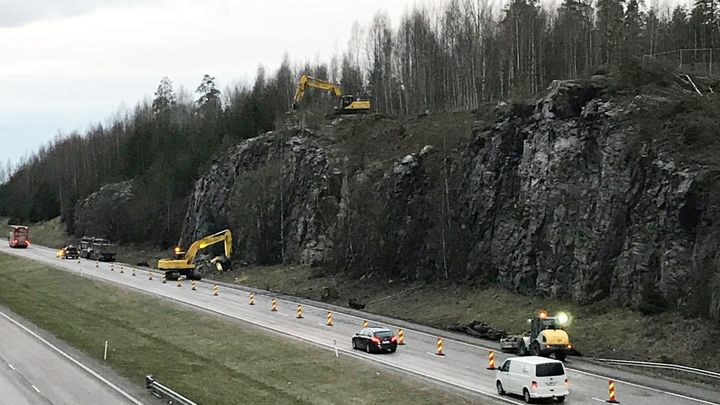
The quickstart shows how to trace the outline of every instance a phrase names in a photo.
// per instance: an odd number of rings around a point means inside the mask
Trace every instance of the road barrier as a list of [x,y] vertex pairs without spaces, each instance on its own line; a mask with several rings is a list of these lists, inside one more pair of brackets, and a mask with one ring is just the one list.
[[333,325],[333,317],[332,312],[328,311],[327,314],[326,326],[332,327]]
[[615,384],[613,380],[608,380],[609,399],[605,402],[610,403],[618,404],[619,403],[616,399]]
[[696,368],[685,366],[666,363],[648,362],[627,360],[596,358],[595,360],[613,364],[638,367],[664,369],[685,372],[711,378],[720,379],[720,373]]
[[217,284],[214,284],[213,287],[213,296],[218,296],[219,294],[219,288]]
[[363,328],[368,328],[369,324],[368,320],[364,320],[363,323]]
[[154,396],[161,399],[167,399],[169,404],[186,405],[199,405],[194,402],[178,393],[154,379],[152,375],[148,375],[145,377],[146,383],[146,388],[149,389]]
[[297,309],[297,319],[303,319],[303,309],[301,304],[298,304]]
[[192,291],[196,291],[197,290],[196,285],[196,281],[194,280],[192,280],[191,285],[191,289]]
[[445,355],[443,349],[443,339],[440,337],[438,337],[437,340],[437,350],[435,354],[438,356],[443,356]]
[[272,312],[276,312],[278,311],[277,304],[277,300],[274,298],[272,298],[271,306],[271,310]]
[[488,354],[488,365],[487,369],[490,370],[496,370],[495,359],[494,351],[489,351]]
[[398,331],[398,339],[397,344],[400,345],[405,345],[404,334],[404,329],[400,328]]
[[255,294],[251,292],[249,296],[249,305],[255,305],[254,298],[255,298]]

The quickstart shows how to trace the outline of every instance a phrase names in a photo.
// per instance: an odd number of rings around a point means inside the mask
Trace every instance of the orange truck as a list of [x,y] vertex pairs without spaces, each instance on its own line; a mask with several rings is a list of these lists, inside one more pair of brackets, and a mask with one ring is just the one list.
[[29,234],[29,229],[27,226],[19,225],[11,225],[11,229],[8,240],[10,248],[25,248],[29,247],[30,243]]

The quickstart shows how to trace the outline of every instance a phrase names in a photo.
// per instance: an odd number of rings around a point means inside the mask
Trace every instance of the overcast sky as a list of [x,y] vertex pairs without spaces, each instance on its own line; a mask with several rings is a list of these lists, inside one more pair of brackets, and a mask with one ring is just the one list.
[[9,158],[16,162],[23,154],[29,154],[58,134],[84,130],[92,123],[102,122],[117,112],[132,107],[145,97],[151,97],[163,75],[170,77],[176,88],[194,89],[206,73],[216,76],[220,88],[233,83],[252,80],[259,64],[274,71],[287,51],[293,61],[329,60],[334,51],[342,52],[346,47],[354,20],[365,26],[379,10],[387,11],[395,24],[406,9],[424,0],[251,0],[0,0],[0,162],[4,165]]

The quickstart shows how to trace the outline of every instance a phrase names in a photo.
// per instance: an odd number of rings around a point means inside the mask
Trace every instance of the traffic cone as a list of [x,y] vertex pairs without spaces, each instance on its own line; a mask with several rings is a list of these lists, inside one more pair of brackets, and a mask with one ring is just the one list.
[[192,291],[196,291],[196,282],[194,279],[191,284],[191,289]]
[[620,402],[616,400],[615,384],[613,380],[608,380],[609,398],[606,402],[608,403],[612,403],[617,404]]
[[254,297],[255,297],[254,293],[251,292],[249,298],[249,305],[255,305],[254,301]]
[[297,309],[297,319],[303,319],[303,309],[301,304],[298,304]]
[[96,261],[96,265],[95,268],[98,269],[99,269],[99,261]]
[[163,276],[162,283],[165,284],[167,280],[167,278],[166,274],[163,274]]
[[445,355],[443,351],[443,339],[440,337],[438,337],[437,340],[437,350],[435,354],[438,356],[443,356]]
[[152,271],[149,271],[149,280],[152,281],[153,279],[153,275]]
[[120,273],[123,274],[124,274],[124,268],[121,264],[120,266]]
[[132,270],[132,276],[136,276],[136,272],[134,268]]
[[271,310],[272,312],[276,312],[278,311],[277,306],[277,301],[274,297],[272,300],[271,306]]
[[488,365],[487,369],[490,370],[496,370],[495,359],[494,351],[489,351],[488,354]]
[[397,344],[400,345],[405,345],[404,335],[404,331],[401,327],[398,331],[398,339]]
[[111,271],[114,271],[114,263],[111,263],[111,269],[110,267]]
[[216,283],[213,287],[213,296],[218,296],[219,294],[219,288],[217,284]]
[[366,320],[364,320],[363,323],[363,328],[368,328],[369,324],[370,323]]
[[177,287],[182,287],[182,278],[179,276],[177,280]]
[[81,262],[80,258],[78,257],[77,263],[80,264]]
[[326,326],[332,327],[333,325],[333,317],[332,312],[328,311],[327,316]]

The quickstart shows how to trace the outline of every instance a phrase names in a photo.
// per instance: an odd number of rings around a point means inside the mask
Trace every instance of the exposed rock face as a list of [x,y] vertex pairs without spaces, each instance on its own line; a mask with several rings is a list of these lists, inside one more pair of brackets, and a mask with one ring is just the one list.
[[232,148],[198,181],[191,196],[182,234],[182,243],[187,244],[203,236],[228,227],[234,231],[235,243],[244,261],[275,264],[281,260],[316,264],[322,262],[333,244],[327,237],[337,217],[341,180],[339,174],[331,170],[324,150],[310,131],[289,130],[268,133],[246,141]]
[[704,292],[709,284],[718,280],[716,255],[718,236],[712,225],[718,218],[717,172],[687,164],[680,166],[663,151],[635,141],[636,126],[621,106],[592,98],[600,92],[594,83],[557,82],[533,110],[511,114],[492,128],[479,134],[463,157],[465,166],[462,196],[466,209],[465,217],[471,243],[467,266],[470,273],[497,279],[501,284],[521,292],[566,297],[582,303],[590,303],[608,297],[619,303],[651,311],[676,308],[717,316],[717,296]]
[[117,232],[118,225],[123,221],[123,210],[130,201],[135,197],[133,189],[133,185],[132,181],[125,181],[125,182],[110,184],[104,186],[84,199],[77,203],[74,213],[75,235],[80,236],[84,235],[102,237],[115,237]]
[[[606,299],[650,312],[676,308],[720,319],[720,279],[717,252],[719,236],[714,225],[720,218],[718,191],[720,172],[714,168],[676,159],[671,151],[641,138],[634,114],[645,104],[663,101],[646,97],[622,102],[605,96],[603,78],[586,81],[556,81],[536,105],[514,107],[492,127],[475,131],[472,142],[454,151],[442,151],[442,141],[388,158],[386,147],[375,161],[364,154],[362,164],[347,163],[347,156],[357,157],[355,140],[342,140],[336,134],[343,122],[329,124],[322,136],[295,129],[268,133],[233,147],[198,181],[189,202],[183,233],[184,243],[229,226],[235,232],[237,255],[250,262],[277,263],[281,260],[314,264],[332,264],[339,271],[350,269],[357,275],[377,272],[389,278],[444,278],[493,282],[522,293],[569,298],[584,304]],[[406,143],[416,135],[400,127],[383,132]]]

